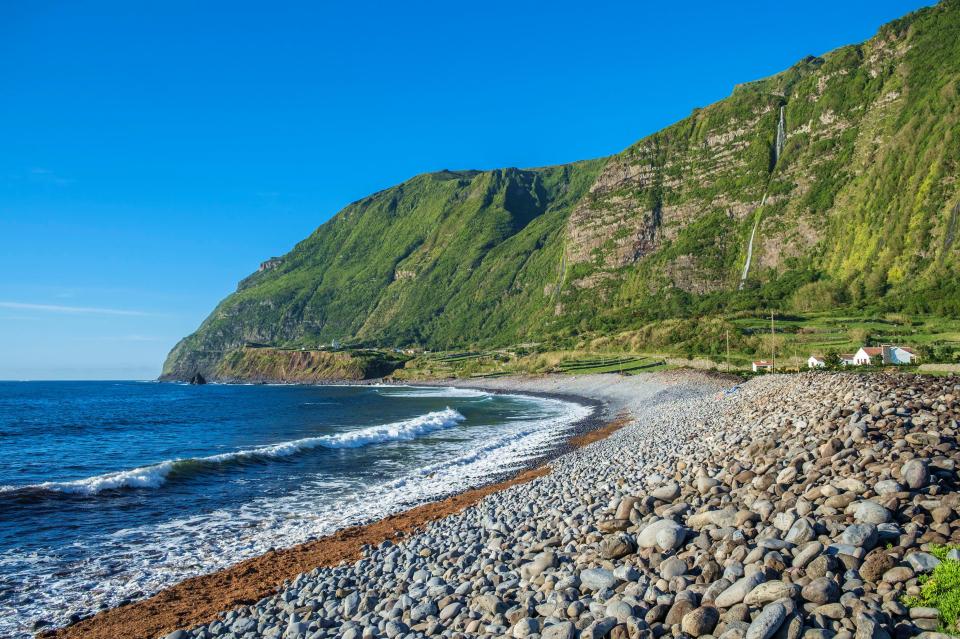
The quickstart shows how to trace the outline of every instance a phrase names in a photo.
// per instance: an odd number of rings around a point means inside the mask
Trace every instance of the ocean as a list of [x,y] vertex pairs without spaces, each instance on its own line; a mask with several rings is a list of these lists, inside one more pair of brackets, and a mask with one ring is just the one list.
[[590,415],[592,408],[557,398],[497,394],[450,387],[382,386],[224,385],[195,386],[144,382],[0,382],[0,611],[0,636],[29,636],[38,621],[58,625],[120,603],[145,597],[191,576],[216,570],[267,551],[314,539],[348,525],[364,522],[506,476],[555,451],[568,438],[572,425]]

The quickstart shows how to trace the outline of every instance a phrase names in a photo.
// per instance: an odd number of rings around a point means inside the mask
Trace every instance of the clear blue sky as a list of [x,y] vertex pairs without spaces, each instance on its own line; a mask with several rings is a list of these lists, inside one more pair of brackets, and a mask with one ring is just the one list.
[[545,165],[607,155],[729,93],[734,84],[776,73],[803,57],[869,38],[882,23],[929,3],[903,0],[810,0],[806,2],[484,2],[480,3],[360,2],[35,2],[0,2],[0,378],[155,378],[168,348],[187,333],[264,258],[285,252],[348,202],[422,172],[441,169]]

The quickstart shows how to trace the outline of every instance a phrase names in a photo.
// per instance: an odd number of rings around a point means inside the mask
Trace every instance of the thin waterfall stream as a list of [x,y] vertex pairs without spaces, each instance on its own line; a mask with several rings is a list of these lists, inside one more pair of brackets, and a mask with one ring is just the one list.
[[785,106],[781,105],[779,113],[779,118],[774,151],[774,169],[782,153],[785,142]]
[[[746,258],[738,287],[738,290],[743,290],[750,268],[752,260],[753,248],[755,236],[761,219],[762,209],[768,197],[768,192],[765,192],[757,209],[756,219],[749,239]],[[774,147],[774,161],[771,170],[771,176],[775,169],[782,154],[785,143],[786,136],[785,131],[785,105],[780,106],[778,123]]]
[[[738,288],[738,290],[742,290],[744,287],[751,263],[752,257],[753,246],[755,235],[759,226],[760,219],[760,215],[758,211],[748,244],[747,254],[745,263]],[[758,209],[764,205],[767,196],[765,193]]]

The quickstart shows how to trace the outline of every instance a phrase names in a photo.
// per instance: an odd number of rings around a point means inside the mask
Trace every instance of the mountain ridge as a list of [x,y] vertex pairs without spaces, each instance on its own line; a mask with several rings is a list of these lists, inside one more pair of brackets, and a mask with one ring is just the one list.
[[[960,43],[960,1],[947,0],[884,25],[871,40],[807,58],[770,77],[736,85],[730,95],[608,157],[546,167],[434,172],[420,175],[351,203],[281,258],[278,264],[245,278],[193,334],[176,345],[164,365],[163,377],[178,378],[197,372],[211,374],[227,354],[249,343],[308,348],[335,340],[366,345],[454,348],[475,344],[502,345],[624,328],[655,319],[697,316],[738,309],[850,306],[960,313],[959,259],[955,239],[960,197],[960,98]],[[742,286],[741,279],[754,227],[751,265]]]

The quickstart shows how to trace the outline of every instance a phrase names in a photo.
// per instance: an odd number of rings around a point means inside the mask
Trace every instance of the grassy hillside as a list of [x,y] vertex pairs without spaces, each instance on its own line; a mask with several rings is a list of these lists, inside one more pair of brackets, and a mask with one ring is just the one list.
[[[441,172],[419,176],[350,205],[284,256],[278,265],[248,277],[193,334],[176,345],[163,368],[165,377],[183,377],[198,371],[213,376],[226,355],[249,343],[312,348],[335,339],[359,345],[418,345],[432,349],[485,348],[530,342],[575,342],[583,336],[613,335],[700,317],[775,308],[783,312],[813,313],[843,307],[854,313],[900,311],[960,316],[960,250],[956,241],[960,196],[960,0],[950,0],[884,26],[872,40],[804,60],[776,76],[737,86],[729,98],[704,108],[610,158],[548,168]],[[747,278],[741,282],[751,233],[756,228]]]
[[861,315],[835,312],[776,314],[775,332],[771,334],[770,313],[745,312],[702,318],[655,320],[632,329],[611,333],[594,332],[581,334],[575,339],[551,339],[535,345],[449,353],[419,353],[392,374],[392,378],[404,380],[500,376],[513,374],[550,373],[580,374],[593,373],[643,374],[675,366],[687,366],[720,370],[750,371],[752,360],[776,358],[778,371],[806,370],[808,356],[813,353],[829,358],[831,354],[852,353],[865,344],[895,343],[913,345],[924,363],[920,368],[906,367],[911,371],[948,371],[960,366],[960,320],[929,316],[915,316],[897,313]]

